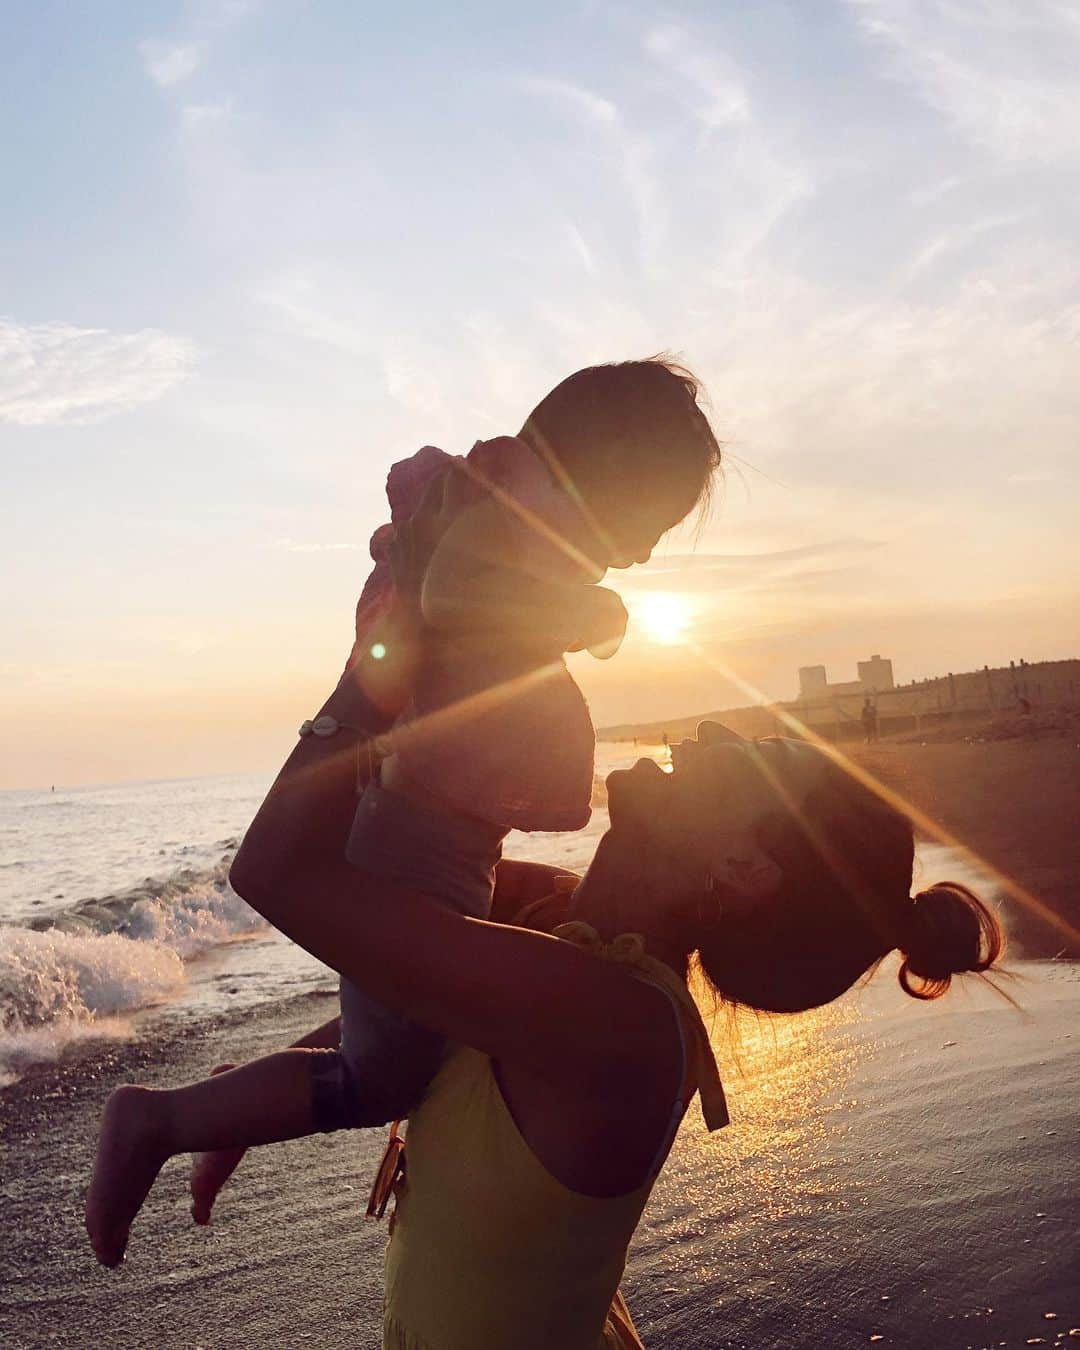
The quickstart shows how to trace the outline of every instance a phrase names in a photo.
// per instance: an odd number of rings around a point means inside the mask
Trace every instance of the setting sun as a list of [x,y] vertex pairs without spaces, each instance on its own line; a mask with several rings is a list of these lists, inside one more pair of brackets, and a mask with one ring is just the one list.
[[651,642],[666,645],[675,645],[682,641],[692,617],[692,609],[689,601],[684,595],[668,592],[651,592],[635,598],[630,602],[630,612],[634,626]]

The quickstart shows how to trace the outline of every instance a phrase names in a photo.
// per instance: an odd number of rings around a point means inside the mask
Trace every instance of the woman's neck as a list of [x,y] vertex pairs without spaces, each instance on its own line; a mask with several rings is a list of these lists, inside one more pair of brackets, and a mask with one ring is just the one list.
[[687,973],[690,944],[681,934],[675,905],[669,903],[670,879],[652,857],[640,850],[627,848],[624,840],[614,838],[610,832],[601,839],[592,863],[569,901],[568,918],[589,923],[606,942],[626,932],[640,933],[644,938],[648,953],[668,965],[683,978]]

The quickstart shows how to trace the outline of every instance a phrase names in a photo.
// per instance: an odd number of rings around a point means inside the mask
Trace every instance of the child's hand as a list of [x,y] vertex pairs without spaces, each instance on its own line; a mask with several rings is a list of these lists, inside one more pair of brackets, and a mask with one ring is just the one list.
[[584,630],[580,636],[581,643],[596,659],[608,660],[617,652],[625,634],[628,617],[626,607],[617,593],[605,587],[591,586],[584,589],[584,594],[589,597],[583,610]]

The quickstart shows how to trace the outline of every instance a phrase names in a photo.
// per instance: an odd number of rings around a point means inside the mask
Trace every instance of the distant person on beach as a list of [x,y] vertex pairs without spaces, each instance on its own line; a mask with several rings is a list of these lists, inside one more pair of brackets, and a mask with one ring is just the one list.
[[866,697],[861,713],[861,720],[866,744],[872,744],[878,740],[878,716],[876,708],[870,697]]
[[[778,1013],[817,1007],[839,996],[899,946],[901,986],[918,999],[942,995],[955,973],[990,969],[1002,951],[1002,934],[992,914],[961,884],[939,883],[911,896],[914,847],[911,824],[813,745],[776,738],[748,744],[728,732],[705,746],[683,745],[670,775],[649,760],[607,777],[610,825],[581,884],[548,868],[507,863],[499,920],[517,913],[515,925],[477,921],[438,900],[367,878],[343,857],[352,818],[353,764],[330,739],[305,738],[293,752],[248,832],[231,870],[234,887],[274,924],[386,1006],[418,1018],[453,1046],[410,1121],[386,1260],[383,1350],[553,1350],[617,1350],[641,1346],[618,1290],[630,1241],[690,1099],[697,1091],[709,1129],[728,1121],[724,1097],[704,1026],[686,987],[692,960],[723,1001]],[[232,1147],[257,1136],[271,1142],[277,1106],[260,1061],[220,1076],[233,1108],[222,1115],[207,1083],[165,1092],[123,1087],[107,1109],[104,1168],[119,1174],[100,1236],[118,1244],[161,1163],[174,1148]],[[324,708],[349,724],[363,705],[353,679],[343,679]],[[280,1053],[277,1095],[286,1097],[302,1050]],[[201,1122],[202,1134],[184,1133],[185,1122]]]
[[[583,827],[590,817],[595,734],[584,699],[565,667],[564,652],[585,649],[599,658],[613,655],[624,633],[627,611],[616,593],[597,584],[607,570],[646,561],[661,536],[706,499],[721,450],[697,399],[698,384],[691,374],[659,359],[588,368],[568,377],[539,403],[518,434],[477,443],[465,458],[428,446],[392,468],[386,484],[391,518],[370,541],[374,567],[357,606],[356,639],[350,668],[364,667],[364,685],[346,721],[326,713],[301,725],[300,736],[341,746],[359,735],[366,745],[355,752],[361,794],[344,854],[365,880],[433,896],[473,919],[488,917],[503,839],[510,830],[566,831]],[[286,1067],[277,1056],[267,1060],[263,1116],[248,1143],[398,1120],[418,1103],[446,1051],[443,1036],[345,980],[341,986],[340,1045],[318,1056],[299,1051]],[[89,1223],[96,1252],[106,1265],[121,1260],[126,1227],[109,1221],[122,1178],[99,1167],[91,1193]],[[175,1124],[178,1137],[196,1139],[248,1114],[221,1075]],[[377,775],[370,774],[376,737],[384,750]]]

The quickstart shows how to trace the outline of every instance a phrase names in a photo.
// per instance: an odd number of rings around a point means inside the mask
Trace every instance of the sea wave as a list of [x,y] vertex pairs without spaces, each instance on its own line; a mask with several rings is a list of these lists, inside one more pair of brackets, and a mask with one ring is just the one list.
[[265,922],[228,886],[229,854],[207,870],[184,869],[164,879],[150,878],[128,891],[83,902],[25,927],[12,925],[0,928],[0,1085],[14,1080],[32,1063],[56,1058],[70,1042],[90,1034],[114,1033],[118,1016],[174,999],[186,984],[185,963],[208,949],[265,928]]

